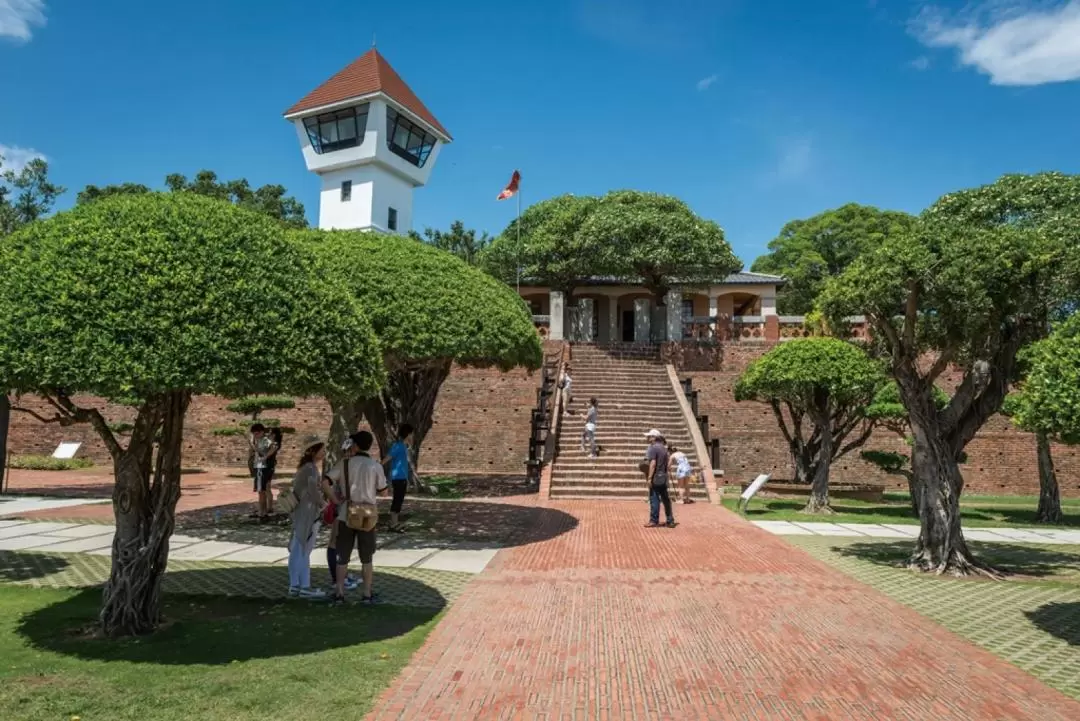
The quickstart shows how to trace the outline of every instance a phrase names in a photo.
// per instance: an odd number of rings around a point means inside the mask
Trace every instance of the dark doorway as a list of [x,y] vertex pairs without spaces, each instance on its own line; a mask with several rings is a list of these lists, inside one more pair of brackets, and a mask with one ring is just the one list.
[[632,310],[624,310],[622,313],[622,342],[634,342],[635,338],[635,312]]

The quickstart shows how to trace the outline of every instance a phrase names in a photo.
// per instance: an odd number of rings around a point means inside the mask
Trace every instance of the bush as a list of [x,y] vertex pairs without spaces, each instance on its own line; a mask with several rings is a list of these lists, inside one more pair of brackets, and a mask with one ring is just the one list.
[[134,428],[134,424],[127,422],[117,422],[108,424],[109,430],[116,434],[123,434],[130,433]]
[[49,456],[31,455],[12,455],[10,461],[10,467],[16,469],[50,471],[61,471],[82,469],[92,467],[94,464],[92,460],[85,458],[61,459]]
[[295,407],[295,402],[290,397],[276,396],[252,396],[235,400],[226,406],[227,411],[242,414],[257,414],[270,409],[291,409]]
[[234,425],[228,426],[216,426],[211,429],[211,434],[215,436],[241,436],[246,434],[247,430],[244,426]]
[[[243,421],[236,425],[218,426],[211,428],[211,434],[217,436],[240,436],[248,434],[251,423],[247,421]],[[279,419],[260,419],[258,422],[269,428],[277,428],[285,435],[296,433],[296,427],[282,426]]]

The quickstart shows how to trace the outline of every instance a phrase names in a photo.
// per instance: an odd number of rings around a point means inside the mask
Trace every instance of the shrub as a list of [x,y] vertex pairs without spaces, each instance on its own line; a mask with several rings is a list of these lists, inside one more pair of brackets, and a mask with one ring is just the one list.
[[94,464],[92,460],[85,458],[62,459],[49,456],[31,455],[12,455],[10,462],[10,467],[16,469],[50,471],[61,471],[82,469],[92,467]]
[[[249,414],[256,415],[266,410],[275,409],[291,409],[295,407],[295,402],[290,397],[276,396],[252,396],[235,400],[227,405],[226,409],[230,412],[247,415]],[[264,426],[267,422],[263,420]]]

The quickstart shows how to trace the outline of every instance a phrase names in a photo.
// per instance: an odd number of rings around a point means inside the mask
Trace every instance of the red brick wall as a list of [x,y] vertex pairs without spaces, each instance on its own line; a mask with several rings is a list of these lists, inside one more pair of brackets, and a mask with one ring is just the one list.
[[[739,375],[751,361],[763,354],[771,346],[763,344],[729,344],[713,357],[710,365],[716,370],[702,370],[702,359],[694,355],[694,363],[679,376],[693,378],[693,388],[699,391],[699,412],[709,417],[710,438],[720,438],[721,462],[727,483],[748,481],[759,473],[771,473],[778,478],[792,478],[793,472],[786,449],[771,410],[764,404],[734,402],[733,387]],[[967,493],[1036,494],[1038,490],[1037,462],[1034,439],[1031,435],[1014,429],[1006,418],[995,415],[968,446],[968,462],[962,466]],[[853,451],[836,463],[831,477],[836,481],[879,482],[895,488],[906,488],[903,478],[886,474],[861,459],[858,451]],[[1080,449],[1055,445],[1053,451],[1063,496],[1080,497]],[[888,450],[906,453],[910,451],[902,439],[887,431],[876,431],[864,449]],[[958,380],[957,376],[946,376],[941,384],[950,390]]]

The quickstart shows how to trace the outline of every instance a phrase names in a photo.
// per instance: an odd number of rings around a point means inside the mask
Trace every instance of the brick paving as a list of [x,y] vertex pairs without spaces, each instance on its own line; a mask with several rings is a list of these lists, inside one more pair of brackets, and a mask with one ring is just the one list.
[[632,502],[568,501],[550,504],[564,514],[540,514],[532,532],[545,540],[504,550],[467,587],[368,718],[436,721],[486,719],[816,719],[1059,720],[1080,718],[1080,704],[882,594],[728,512],[703,504],[677,508],[678,529],[642,529],[645,505]]

